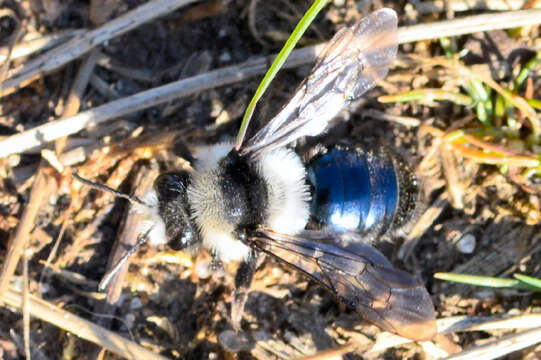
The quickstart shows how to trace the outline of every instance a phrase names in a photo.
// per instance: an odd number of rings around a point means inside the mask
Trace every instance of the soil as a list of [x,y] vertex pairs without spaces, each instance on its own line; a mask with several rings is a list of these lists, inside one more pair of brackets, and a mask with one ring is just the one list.
[[[29,288],[32,293],[68,311],[110,329],[166,357],[174,359],[289,359],[310,355],[351,342],[358,347],[345,358],[433,358],[437,355],[419,344],[410,343],[377,353],[367,353],[381,331],[335,300],[332,295],[301,274],[267,257],[256,273],[239,334],[231,331],[230,308],[236,263],[213,269],[207,250],[191,253],[144,245],[133,257],[122,284],[113,285],[122,291],[115,306],[104,305],[104,295],[96,290],[120,238],[136,241],[127,220],[128,202],[79,184],[70,176],[71,171],[120,191],[144,193],[158,173],[185,166],[185,160],[202,145],[235,138],[244,110],[261,79],[256,78],[142,110],[86,130],[56,144],[64,153],[84,149],[82,157],[60,173],[41,162],[39,151],[17,154],[0,160],[0,259],[6,258],[9,244],[26,206],[39,167],[51,181],[27,243]],[[384,144],[410,164],[422,185],[418,208],[407,228],[371,241],[398,268],[405,270],[427,286],[440,318],[459,315],[480,316],[540,313],[540,293],[515,289],[498,289],[455,284],[433,278],[435,272],[452,272],[511,278],[515,272],[541,278],[540,199],[535,176],[527,183],[518,181],[502,167],[472,162],[442,143],[426,126],[444,131],[456,128],[476,129],[481,127],[472,106],[462,106],[450,101],[380,103],[377,97],[420,88],[460,88],[449,69],[427,65],[422,61],[446,54],[438,41],[426,41],[400,46],[400,59],[383,84],[343,111],[327,136],[298,144],[299,148],[339,142]],[[80,104],[81,111],[160,85],[278,51],[310,3],[306,1],[209,0],[175,11],[99,46],[100,57]],[[75,61],[2,99],[1,105],[0,136],[7,136],[62,117],[81,61]],[[13,10],[23,22],[24,33],[41,36],[69,29],[93,28],[145,2],[141,0],[59,1],[22,0],[18,2],[4,1],[1,6]],[[494,77],[503,87],[540,45],[537,27],[524,36],[513,36],[503,31],[462,36],[452,40],[456,50],[469,49],[465,64],[472,69],[493,70]],[[324,9],[301,42],[301,47],[327,40],[340,28],[383,6],[397,10],[400,26],[442,20],[454,15],[449,11],[418,12],[409,1],[368,1],[336,0]],[[34,358],[62,359],[93,358],[100,348],[47,322],[31,318],[30,339]],[[252,132],[279,110],[311,68],[306,66],[280,73],[259,105]],[[5,359],[23,358],[23,319],[20,313],[6,307],[0,308],[0,349]],[[452,353],[497,338],[513,330],[451,333],[435,345]],[[7,16],[0,18],[0,39],[5,47],[16,28],[15,20]],[[540,94],[537,65],[521,93]],[[541,347],[515,352],[507,358],[538,359]],[[24,283],[21,263],[12,281],[19,288]],[[23,65],[27,59],[13,59],[10,67]],[[107,352],[104,358],[113,359],[119,356]],[[456,16],[477,14],[477,9]],[[46,271],[45,262],[50,261],[51,270]],[[519,114],[518,122],[528,122]],[[518,136],[527,137],[527,129]]]

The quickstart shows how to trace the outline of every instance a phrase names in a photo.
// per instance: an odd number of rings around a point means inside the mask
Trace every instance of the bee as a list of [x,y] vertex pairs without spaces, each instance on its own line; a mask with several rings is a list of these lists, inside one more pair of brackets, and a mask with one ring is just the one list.
[[[336,149],[326,152],[329,159],[318,157],[305,166],[298,155],[286,146],[302,137],[322,134],[332,119],[351,101],[358,98],[385,77],[397,51],[397,15],[392,9],[382,9],[364,18],[352,26],[341,30],[332,38],[309,75],[300,85],[291,99],[267,124],[248,140],[244,140],[244,132],[233,142],[221,143],[199,149],[191,168],[159,174],[152,189],[141,199],[127,197],[147,217],[140,241],[104,278],[102,286],[106,285],[117,269],[147,238],[156,243],[166,243],[173,249],[184,249],[203,245],[216,259],[226,262],[240,259],[231,309],[233,326],[238,330],[258,257],[262,254],[267,254],[296,269],[314,280],[363,317],[383,329],[414,340],[432,339],[436,332],[434,307],[426,289],[409,274],[394,268],[382,254],[366,241],[366,234],[384,229],[394,219],[400,204],[399,181],[388,156],[380,156],[368,162],[368,167],[379,167],[378,171],[363,175],[362,179],[351,177],[352,171],[339,171],[335,174],[322,172],[326,160],[334,164],[353,155],[355,169],[359,169],[362,156],[350,149]],[[344,220],[357,210],[355,225],[338,228],[334,226],[318,231],[305,229],[311,215],[328,222],[336,220],[329,211],[338,201],[334,198],[326,202],[321,200],[341,174],[354,182],[347,185],[358,197],[355,210],[346,212]],[[376,194],[377,200],[362,198],[359,181],[370,181],[370,176],[379,177],[381,191]],[[92,186],[97,184],[78,178]]]

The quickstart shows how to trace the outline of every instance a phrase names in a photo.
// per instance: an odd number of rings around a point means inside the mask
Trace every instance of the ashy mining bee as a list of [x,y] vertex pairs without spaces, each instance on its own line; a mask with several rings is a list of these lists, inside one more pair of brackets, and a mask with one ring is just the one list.
[[[411,204],[400,191],[400,173],[388,156],[380,155],[372,159],[354,149],[334,149],[305,166],[295,152],[285,146],[302,137],[318,135],[325,131],[329,122],[351,101],[358,98],[385,77],[397,51],[397,16],[393,10],[382,9],[366,17],[351,27],[342,29],[331,40],[309,75],[301,84],[292,98],[282,110],[251,138],[246,141],[241,134],[235,143],[221,143],[203,148],[197,153],[191,169],[160,174],[154,183],[154,187],[142,200],[131,199],[147,218],[140,244],[150,238],[155,242],[168,243],[174,250],[202,245],[221,261],[241,260],[236,276],[232,313],[233,326],[238,329],[258,256],[263,252],[295,268],[314,280],[366,319],[383,329],[416,340],[432,339],[436,332],[434,307],[426,289],[409,274],[392,267],[388,260],[366,241],[366,234],[390,225],[407,204]],[[327,222],[333,222],[332,207],[341,206],[342,226],[353,216],[355,221],[341,229],[332,226],[320,231],[304,230],[311,215]],[[350,181],[341,189],[351,189],[355,202],[348,202],[331,192],[337,181]],[[114,268],[104,279],[104,284],[116,273]],[[349,165],[337,165],[351,159]],[[321,170],[329,164],[331,171]],[[309,204],[312,197],[317,204]],[[311,180],[307,178],[307,165]]]

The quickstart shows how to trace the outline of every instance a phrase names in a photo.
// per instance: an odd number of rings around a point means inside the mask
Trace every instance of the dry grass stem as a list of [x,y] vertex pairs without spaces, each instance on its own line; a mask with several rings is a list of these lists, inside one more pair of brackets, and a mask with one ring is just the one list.
[[[13,60],[29,56],[42,51],[48,50],[84,33],[86,30],[78,29],[76,30],[67,30],[26,41],[22,41],[14,46],[9,57]],[[9,47],[2,47],[0,50],[0,63],[6,62],[9,52]]]
[[13,238],[11,239],[7,254],[2,267],[2,271],[0,277],[0,297],[6,290],[10,280],[16,269],[18,263],[30,234],[34,227],[34,221],[47,196],[54,192],[51,190],[52,180],[44,173],[42,165],[37,171],[32,189],[30,193],[29,202],[24,211]]
[[456,19],[442,21],[425,24],[415,25],[399,28],[399,43],[413,42],[444,37],[449,37],[480,32],[489,31],[534,25],[541,23],[541,9],[522,10],[469,16]]
[[12,33],[9,37],[9,44],[7,47],[7,55],[0,68],[0,84],[3,82],[7,75],[11,60],[11,56],[13,48],[18,42],[23,35],[24,31],[24,27],[17,15],[14,11],[8,8],[2,8],[0,11],[0,18],[11,18],[15,23],[15,27]]
[[433,1],[413,1],[415,8],[419,13],[424,14],[441,13],[450,10],[456,12],[462,12],[474,10],[506,11],[523,9],[528,2],[528,0],[486,0],[482,1],[462,0],[435,0]]
[[483,345],[477,346],[473,348],[453,355],[446,358],[446,360],[487,360],[499,358],[512,352],[524,349],[541,342],[541,326],[533,329],[518,333],[502,337]]
[[[130,359],[166,360],[166,358],[156,354],[139,345],[93,323],[76,316],[71,313],[59,308],[48,302],[40,299],[32,295],[29,295],[29,311],[31,315],[35,317],[59,327],[81,338],[99,345],[125,358]],[[17,309],[21,309],[22,305],[22,294],[14,289],[8,288],[6,292],[0,297],[0,301],[8,305]]]
[[[509,316],[473,317],[467,316],[459,316],[437,319],[438,334],[447,334],[465,331],[481,331],[500,330],[531,329],[538,330],[541,325],[541,314],[527,314],[529,315]],[[380,352],[386,349],[411,342],[411,340],[386,332],[378,334],[377,341],[369,352]]]
[[31,359],[30,344],[30,320],[29,301],[29,297],[30,293],[29,289],[28,260],[27,244],[26,242],[24,247],[23,264],[23,282],[24,282],[22,302],[23,324],[24,347],[26,359]]
[[[137,243],[140,229],[139,225],[141,220],[141,216],[134,212],[128,212],[123,226],[121,234],[117,239],[114,252],[109,262],[108,270],[114,265],[125,255],[126,251],[132,248]],[[145,168],[138,172],[137,178],[134,182],[134,196],[141,198],[152,188],[154,180],[158,174],[158,170],[156,166],[151,169]],[[129,261],[122,266],[113,279],[107,289],[107,304],[113,304],[117,303],[121,294],[123,281],[129,266]]]
[[[224,68],[184,79],[138,93],[134,95],[102,105],[68,118],[50,122],[0,141],[0,158],[12,154],[26,151],[33,148],[38,148],[61,137],[73,134],[83,129],[95,126],[105,121],[170,101],[175,99],[184,97],[219,86],[229,85],[261,74],[266,70],[270,58],[261,58],[238,65]],[[293,67],[308,63],[310,59],[316,59],[312,48],[298,50],[286,63],[286,67]]]

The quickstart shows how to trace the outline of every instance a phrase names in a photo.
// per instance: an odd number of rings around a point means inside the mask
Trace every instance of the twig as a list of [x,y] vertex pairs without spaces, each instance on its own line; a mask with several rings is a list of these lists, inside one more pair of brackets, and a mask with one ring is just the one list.
[[[130,248],[133,248],[138,241],[141,229],[140,224],[142,220],[141,215],[133,211],[126,212],[124,224],[122,226],[122,232],[115,243],[114,248],[114,252],[110,259],[107,268],[108,270],[120,260]],[[129,267],[129,262],[125,262],[115,275],[107,288],[107,292],[106,301],[99,303],[93,310],[100,315],[114,315],[121,294],[123,282]],[[157,165],[150,168],[145,167],[140,169],[132,187],[136,190],[133,193],[134,197],[143,198],[146,193],[152,188],[154,180],[158,173]],[[105,316],[100,316],[95,322],[105,328],[109,328],[111,324],[111,317]],[[101,349],[92,353],[87,357],[90,359],[101,358]]]
[[400,28],[398,35],[399,43],[414,42],[416,41],[463,35],[472,33],[489,31],[534,25],[541,23],[541,9],[527,9],[529,10],[510,11],[506,12],[485,14],[463,17],[451,20],[409,26]]
[[[47,35],[34,39],[22,42],[14,46],[11,52],[10,58],[13,60],[28,56],[38,52],[48,50],[76,36],[79,36],[86,31],[78,28],[73,30],[68,30],[53,34]],[[2,47],[0,50],[0,63],[6,61],[9,51],[8,47]]]
[[422,14],[431,14],[439,12],[440,13],[449,9],[455,12],[459,12],[477,10],[505,11],[512,10],[517,10],[522,9],[527,2],[527,0],[487,0],[483,1],[461,0],[446,0],[424,1],[422,2],[418,0],[416,1],[411,1],[418,12]]
[[29,299],[30,291],[28,286],[29,282],[28,269],[28,253],[27,249],[28,243],[25,242],[23,258],[23,278],[24,283],[22,301],[23,322],[23,326],[24,348],[26,359],[31,359],[30,344],[30,322]]
[[8,68],[10,64],[12,51],[14,47],[18,42],[23,35],[24,31],[21,21],[18,17],[16,13],[12,10],[8,8],[0,9],[0,17],[11,17],[16,24],[12,34],[9,37],[9,44],[7,48],[7,54],[5,60],[2,64],[0,68],[0,83],[2,83],[6,77]]
[[[438,334],[452,333],[462,331],[483,331],[507,329],[529,329],[541,327],[541,314],[528,314],[530,315],[508,316],[475,317],[463,316],[459,316],[439,319],[437,320]],[[375,344],[370,350],[370,352],[380,352],[388,348],[411,342],[411,340],[387,332],[379,334]]]
[[[127,250],[136,245],[141,231],[140,224],[142,220],[141,216],[135,212],[131,211],[127,214],[121,235],[115,245],[115,250],[109,264],[108,269],[117,263],[125,254]],[[155,164],[149,168],[145,167],[140,170],[137,177],[134,182],[134,187],[133,196],[137,198],[143,198],[153,186],[154,180],[158,174],[158,170]],[[126,262],[117,273],[115,277],[111,282],[107,290],[107,298],[109,304],[116,304],[120,298],[123,280],[128,270],[129,262]]]
[[[99,55],[99,50],[93,49],[80,66],[79,70],[70,90],[70,92],[67,98],[65,106],[62,113],[62,118],[68,118],[77,114],[79,111],[82,99],[89,82],[91,76],[94,71]],[[57,139],[56,144],[56,154],[61,154],[63,151],[67,141],[66,137]]]
[[[105,121],[170,101],[174,99],[189,96],[204,90],[239,82],[264,73],[272,57],[251,60],[244,63],[215,70],[144,91],[129,97],[107,103],[69,118],[55,121],[30,129],[0,141],[0,157],[4,157],[14,153],[24,152],[34,148],[42,148],[46,143],[63,136],[67,136],[88,127],[95,126]],[[405,27],[399,30],[399,39],[400,43],[464,34],[471,32],[510,28],[541,23],[541,10],[535,9],[515,11],[495,14],[472,16],[459,19]],[[308,47],[293,51],[284,68],[290,68],[313,62],[325,44]]]
[[[77,132],[83,129],[97,125],[108,120],[170,101],[174,99],[188,96],[201,91],[238,82],[263,73],[268,65],[268,58],[259,58],[261,59],[246,62],[240,65],[228,67],[174,82],[158,87],[118,100],[107,103],[69,118],[53,121],[10,137],[0,142],[0,158],[11,154],[25,151],[34,148],[42,147],[46,143]],[[286,66],[292,67],[307,63],[306,59],[316,59],[312,49],[300,49],[296,57],[287,62]]]
[[19,86],[25,81],[37,75],[50,72],[78,58],[104,42],[127,32],[146,22],[169,13],[183,6],[185,6],[198,0],[153,0],[132,10],[96,29],[88,31],[83,34],[76,37],[64,44],[42,55],[10,73],[10,77],[4,82],[0,88],[0,96],[2,96],[10,90]]
[[515,351],[517,351],[541,342],[541,326],[533,329],[514,334],[508,335],[497,339],[489,343],[472,348],[453,355],[446,358],[446,360],[488,360],[498,358]]
[[[123,357],[132,359],[166,360],[166,358],[154,353],[139,345],[116,334],[79,317],[35,296],[29,294],[29,310],[31,315],[42,320],[50,323],[76,335],[77,336],[86,340],[97,344]],[[22,303],[22,297],[21,293],[9,287],[6,292],[0,297],[0,301],[15,309],[21,309]]]
[[25,209],[13,238],[10,244],[0,277],[0,296],[5,292],[18,263],[30,233],[34,226],[34,220],[45,199],[45,197],[51,193],[50,188],[51,183],[49,178],[43,171],[43,166],[39,166],[30,195],[29,202]]

